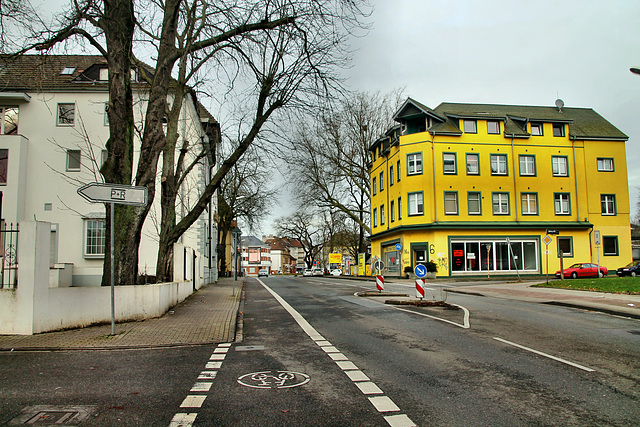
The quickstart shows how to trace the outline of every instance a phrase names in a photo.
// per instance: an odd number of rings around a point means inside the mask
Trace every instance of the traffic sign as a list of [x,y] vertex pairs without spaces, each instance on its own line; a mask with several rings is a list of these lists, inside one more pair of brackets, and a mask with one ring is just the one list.
[[374,263],[374,268],[378,271],[382,271],[385,267],[384,263],[381,261],[379,260]]
[[109,203],[122,204],[136,206],[146,206],[148,202],[148,191],[146,187],[119,185],[121,184],[104,184],[95,182],[84,185],[77,190],[77,193],[87,200],[94,203]]
[[417,264],[414,269],[414,272],[417,277],[422,278],[426,276],[427,274],[427,269],[425,265],[423,264]]
[[547,235],[556,235],[560,234],[559,230],[555,229],[548,229],[546,232]]
[[398,243],[395,245],[395,249],[398,251],[401,250],[401,246],[402,247],[400,243]]
[[542,240],[547,246],[552,242],[552,238],[547,234]]

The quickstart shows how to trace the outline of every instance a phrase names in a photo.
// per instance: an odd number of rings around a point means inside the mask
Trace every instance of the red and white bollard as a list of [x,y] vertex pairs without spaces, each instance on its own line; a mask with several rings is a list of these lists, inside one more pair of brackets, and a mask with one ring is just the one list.
[[381,275],[377,275],[376,278],[376,285],[378,290],[381,291],[384,289],[384,277]]
[[424,290],[425,281],[422,279],[416,279],[416,297],[421,299],[425,297],[425,288]]

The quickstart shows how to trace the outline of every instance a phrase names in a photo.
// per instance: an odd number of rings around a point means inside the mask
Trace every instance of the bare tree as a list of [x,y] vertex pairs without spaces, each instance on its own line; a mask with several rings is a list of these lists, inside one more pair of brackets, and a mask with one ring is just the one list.
[[370,158],[369,147],[392,126],[392,116],[399,104],[401,91],[397,90],[386,94],[356,93],[343,99],[338,106],[328,110],[311,127],[306,123],[298,129],[293,138],[294,174],[301,177],[299,181],[305,183],[305,191],[301,191],[306,203],[341,212],[356,225],[358,237],[355,247],[355,254],[365,251],[365,236],[371,232],[369,223],[371,190],[368,165]]
[[[314,96],[326,95],[337,85],[336,70],[348,58],[343,46],[350,30],[360,27],[366,0],[271,0],[253,1],[235,0],[211,2],[200,0],[73,0],[65,11],[56,16],[49,28],[22,27],[29,34],[18,54],[34,49],[46,51],[71,41],[85,41],[107,59],[110,99],[108,105],[110,136],[107,142],[108,158],[100,170],[106,182],[147,186],[150,201],[154,200],[159,158],[163,153],[162,176],[162,212],[158,260],[156,271],[159,280],[172,278],[171,247],[208,206],[211,198],[225,175],[260,134],[275,112],[286,107],[309,107]],[[237,149],[225,160],[188,213],[178,220],[175,215],[177,189],[188,168],[181,154],[194,146],[192,141],[178,140],[178,121],[187,84],[202,77],[201,71],[205,64],[220,71],[215,76],[228,73],[230,89],[238,85],[249,101],[246,106],[252,117],[243,128]],[[138,251],[143,224],[150,208],[151,203],[145,207],[117,206],[114,218],[118,225],[113,243],[107,238],[105,251],[113,244],[117,255],[114,268],[117,283],[136,283],[138,271]],[[132,67],[144,67],[135,54],[134,46],[154,49],[147,57],[152,63],[152,72],[148,74],[149,90],[141,141],[139,162],[135,171],[133,161],[134,133],[132,90],[130,79]],[[103,284],[107,283],[111,266],[108,256],[104,261]],[[110,221],[110,209],[107,205],[107,228]],[[170,94],[174,100],[171,108],[167,102]],[[166,116],[168,120],[165,133],[163,120]],[[134,39],[146,42],[134,45]]]
[[321,231],[317,225],[317,220],[315,215],[312,211],[299,208],[293,214],[276,220],[276,232],[281,236],[286,236],[295,238],[301,243],[304,253],[304,258],[307,268],[311,268],[315,259],[320,255],[320,251],[322,247],[322,235]]

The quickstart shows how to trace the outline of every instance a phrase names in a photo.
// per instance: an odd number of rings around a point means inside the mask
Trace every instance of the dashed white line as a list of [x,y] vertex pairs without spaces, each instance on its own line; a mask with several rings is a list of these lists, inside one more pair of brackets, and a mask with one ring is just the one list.
[[349,371],[345,371],[345,373],[353,382],[364,381],[370,381],[369,377],[361,371],[359,370],[351,370]]
[[388,424],[392,427],[416,427],[416,424],[405,415],[403,414],[399,414],[397,415],[390,415],[384,417]]
[[168,427],[188,427],[192,426],[196,419],[197,413],[176,413],[173,418]]
[[380,412],[391,412],[400,411],[399,407],[387,396],[377,396],[375,397],[369,397],[369,399],[376,409]]
[[196,382],[190,391],[193,392],[208,392],[210,389],[213,383],[209,382]]
[[205,395],[188,395],[184,400],[180,406],[182,408],[200,408],[204,402],[207,396]]
[[497,337],[494,337],[493,339],[512,346],[534,353],[553,360],[569,365],[588,372],[595,372],[595,370],[591,368],[580,365],[576,363],[568,361],[564,359],[556,357],[540,351],[511,342]]
[[375,394],[383,394],[383,391],[374,383],[370,381],[366,381],[368,382],[355,382],[355,385],[360,389],[362,393],[366,395]]
[[210,356],[209,360],[214,360],[221,361],[225,359],[226,355],[226,353],[224,354],[215,353]]

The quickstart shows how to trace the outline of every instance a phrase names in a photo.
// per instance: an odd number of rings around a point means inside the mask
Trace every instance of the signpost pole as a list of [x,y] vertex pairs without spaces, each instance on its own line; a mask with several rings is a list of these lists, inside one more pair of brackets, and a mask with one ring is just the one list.
[[114,213],[115,205],[112,201],[110,204],[110,260],[110,272],[111,310],[111,335],[114,336],[115,334],[115,308],[114,285],[114,222]]

